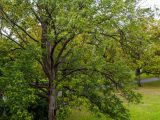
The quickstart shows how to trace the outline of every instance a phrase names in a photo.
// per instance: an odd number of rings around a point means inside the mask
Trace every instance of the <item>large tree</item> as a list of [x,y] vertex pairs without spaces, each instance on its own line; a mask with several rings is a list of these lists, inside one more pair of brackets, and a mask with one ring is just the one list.
[[[123,25],[122,26],[119,30],[121,38],[120,41],[121,47],[127,59],[126,60],[126,61],[132,70],[135,71],[135,77],[137,81],[138,86],[141,86],[141,81],[140,75],[145,72],[144,68],[149,64],[149,61],[145,58],[152,59],[153,57],[152,55],[151,57],[152,46],[154,43],[154,41],[152,37],[153,35],[153,33],[151,29],[153,24],[154,16],[153,12],[150,9],[146,8],[143,9],[137,8],[136,12],[130,17],[127,24]],[[149,54],[150,52],[150,56]]]
[[152,23],[149,29],[150,29],[151,35],[150,33],[151,37],[150,38],[152,42],[151,41],[149,48],[148,46],[148,51],[146,52],[146,56],[144,57],[145,65],[143,71],[145,73],[153,75],[158,76],[160,75],[160,64],[159,66],[160,60],[160,51],[159,44],[160,46],[159,33],[160,35],[159,31],[160,27],[159,29],[159,20],[154,19],[153,21],[152,19]]
[[[0,13],[1,31],[2,39],[9,40],[15,44],[11,51],[15,51],[11,55],[11,62],[4,64],[6,65],[3,69],[4,76],[0,79],[7,83],[6,90],[10,90],[6,94],[6,101],[16,102],[14,98],[20,98],[16,101],[27,102],[28,104],[23,104],[22,109],[26,107],[30,104],[31,98],[36,99],[33,95],[37,95],[40,97],[45,98],[48,104],[48,120],[56,120],[58,115],[62,116],[61,111],[65,108],[80,105],[84,102],[87,102],[89,107],[93,110],[98,110],[103,113],[109,115],[115,119],[129,119],[128,112],[123,105],[120,95],[131,101],[137,98],[127,85],[130,83],[130,73],[127,67],[123,61],[108,62],[103,54],[105,54],[108,40],[120,40],[121,37],[118,31],[119,29],[119,25],[125,24],[128,22],[127,18],[133,14],[136,1],[112,0],[63,0],[2,0],[0,4]],[[21,112],[27,116],[26,111],[21,110]],[[18,91],[22,94],[13,93],[13,91]],[[28,93],[30,93],[28,98]]]

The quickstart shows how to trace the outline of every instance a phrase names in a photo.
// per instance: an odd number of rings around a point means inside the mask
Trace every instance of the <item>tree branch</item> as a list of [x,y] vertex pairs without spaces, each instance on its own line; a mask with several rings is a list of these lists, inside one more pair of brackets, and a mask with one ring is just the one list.
[[[4,14],[6,16],[6,18],[2,17],[2,19],[4,19],[6,22],[10,22],[12,24],[15,25],[17,28],[19,28],[20,30],[23,31],[28,37],[31,38],[33,41],[35,41],[35,42],[40,42],[34,38],[23,28],[20,26],[15,22],[12,19],[10,19],[10,17],[7,15],[7,13],[3,11],[3,9],[1,7],[0,9],[3,15]],[[7,18],[7,19],[6,19]]]
[[[75,35],[76,34],[72,34],[71,37],[68,38],[64,43],[57,57],[57,59],[55,63],[55,66],[57,66],[61,56],[63,53],[66,47],[70,41],[74,39]],[[80,33],[79,32],[79,34],[80,34]]]
[[20,47],[24,49],[24,48],[21,44],[16,41],[11,37],[10,36],[5,34],[0,31],[1,35],[5,36],[7,38],[15,43]]

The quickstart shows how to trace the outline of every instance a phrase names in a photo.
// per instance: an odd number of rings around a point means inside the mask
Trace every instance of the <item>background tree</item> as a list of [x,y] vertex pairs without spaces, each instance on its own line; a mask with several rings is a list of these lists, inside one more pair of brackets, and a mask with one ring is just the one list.
[[123,61],[116,62],[117,58],[112,58],[114,61],[107,61],[105,55],[106,49],[111,49],[107,43],[108,40],[120,40],[121,38],[118,31],[119,25],[128,23],[127,19],[134,11],[136,1],[126,1],[122,0],[118,1],[113,1],[107,0],[101,1],[87,0],[89,1],[77,0],[73,1],[69,0],[42,0],[38,1],[22,0],[10,1],[2,0],[0,4],[0,10],[1,34],[3,39],[9,40],[15,44],[14,49],[18,47],[13,56],[13,61],[8,62],[3,69],[3,76],[1,79],[6,85],[6,90],[4,94],[7,102],[10,106],[10,110],[12,114],[11,118],[14,119],[23,119],[32,119],[33,115],[28,111],[33,111],[33,108],[28,107],[33,104],[42,97],[48,103],[48,120],[56,120],[58,115],[61,120],[63,116],[62,111],[66,111],[74,106],[82,105],[82,103],[88,103],[88,107],[95,111],[99,111],[110,116],[114,119],[129,119],[129,114],[123,105],[120,95],[130,101],[137,101],[137,96],[130,88],[128,83],[131,82],[129,69]]
[[145,9],[137,9],[137,10],[129,19],[127,24],[123,25],[122,26],[119,30],[120,36],[121,36],[120,43],[125,55],[127,59],[126,63],[127,62],[131,68],[131,69],[135,71],[135,74],[138,86],[142,86],[141,85],[140,79],[141,81],[140,75],[143,73],[145,73],[144,68],[146,65],[146,61],[148,60],[144,58],[150,57],[151,60],[153,58],[147,53],[151,51],[151,47],[154,42],[154,41],[152,38],[152,33],[151,29],[153,17],[153,15],[149,8]]
[[159,76],[160,74],[159,68],[160,68],[159,64],[160,62],[160,54],[159,43],[160,45],[159,38],[159,20],[153,20],[151,25],[150,27],[151,37],[152,43],[151,43],[149,48],[147,49],[149,49],[145,58],[146,60],[145,62],[146,66],[145,66],[143,71],[146,73],[157,76]]

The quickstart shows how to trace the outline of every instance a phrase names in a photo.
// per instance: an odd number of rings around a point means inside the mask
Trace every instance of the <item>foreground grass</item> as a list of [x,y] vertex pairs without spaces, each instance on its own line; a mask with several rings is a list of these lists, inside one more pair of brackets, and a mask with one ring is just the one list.
[[68,119],[65,120],[110,120],[112,119],[106,118],[103,116],[99,117],[94,115],[94,114],[90,112],[86,109],[85,110],[84,107],[82,111],[78,110],[74,110],[71,115],[70,115]]
[[[158,82],[146,83],[142,86],[144,87],[139,88],[137,91],[141,93],[143,96],[141,103],[137,104],[129,104],[127,107],[129,108],[131,115],[131,120],[160,120],[160,81],[156,81]],[[94,115],[85,109],[81,111],[77,110],[74,110],[71,115],[67,120],[110,120],[104,117],[98,118]]]
[[143,96],[143,98],[141,103],[136,105],[130,104],[128,107],[130,111],[131,115],[131,120],[160,120],[160,81],[156,81],[158,82],[147,83],[143,85],[144,86],[138,89],[138,90]]

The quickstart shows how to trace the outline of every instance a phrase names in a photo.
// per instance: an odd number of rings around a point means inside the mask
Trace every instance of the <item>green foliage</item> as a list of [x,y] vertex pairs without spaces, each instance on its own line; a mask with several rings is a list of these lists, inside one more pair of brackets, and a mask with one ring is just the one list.
[[[134,0],[130,2],[122,0],[117,1],[107,0],[100,1],[90,0],[85,1],[81,0],[59,0],[51,1],[53,0],[27,1],[23,0],[7,1],[3,0],[0,4],[0,10],[2,26],[1,27],[2,41],[3,45],[0,46],[0,50],[5,52],[2,56],[0,72],[3,74],[0,77],[1,87],[5,100],[2,99],[3,103],[9,107],[10,115],[9,114],[10,119],[27,119],[38,119],[37,116],[41,113],[38,108],[43,110],[44,114],[41,114],[42,120],[47,118],[46,112],[47,106],[52,96],[56,98],[56,107],[57,112],[56,116],[59,120],[64,118],[69,114],[71,109],[85,104],[91,111],[104,114],[114,119],[121,120],[129,120],[129,112],[123,104],[123,97],[130,102],[139,102],[140,96],[132,91],[131,83],[133,82],[130,68],[126,63],[126,52],[132,57],[131,61],[136,60],[136,67],[141,65],[141,61],[137,60],[137,53],[143,54],[148,46],[148,31],[146,30],[143,35],[139,34],[145,29],[145,24],[146,19],[143,20],[135,18],[130,19],[130,16],[135,14],[135,1]],[[10,48],[11,48],[15,49],[13,53],[9,52]],[[123,35],[123,29],[126,33],[126,36]],[[50,93],[53,89],[54,86],[54,94]],[[146,40],[141,42],[141,41],[141,37]],[[143,47],[137,47],[141,43]],[[7,42],[3,40],[7,38]]]

